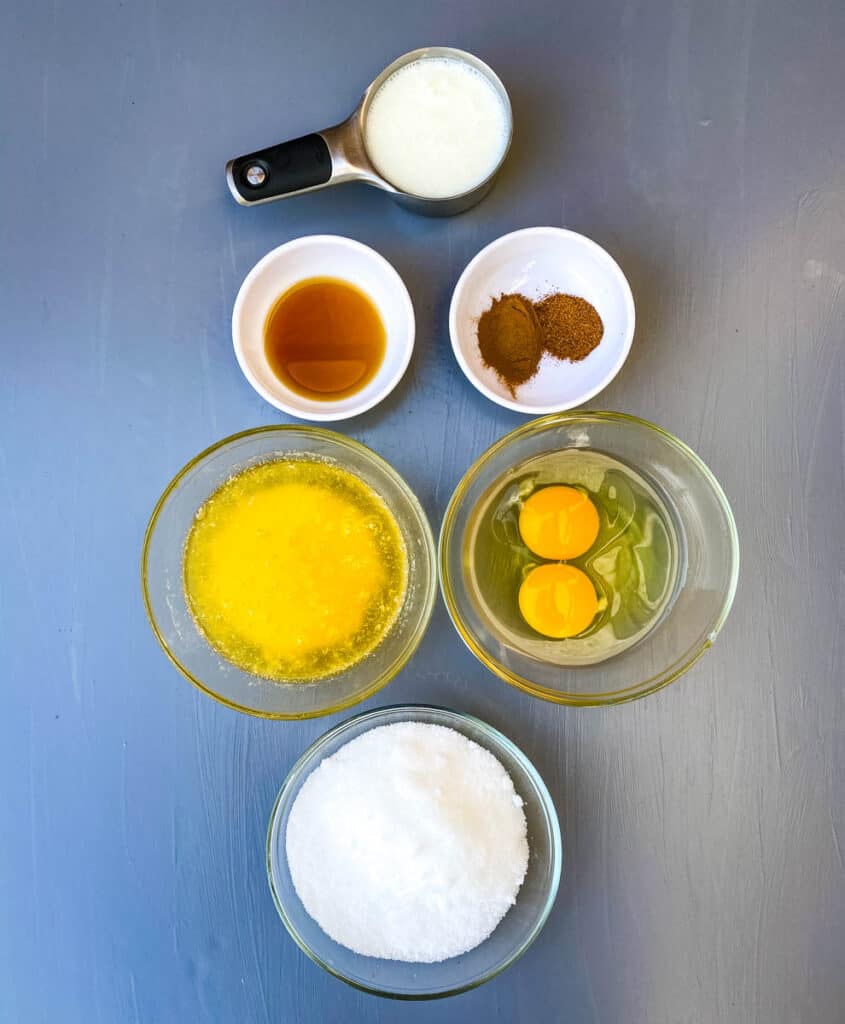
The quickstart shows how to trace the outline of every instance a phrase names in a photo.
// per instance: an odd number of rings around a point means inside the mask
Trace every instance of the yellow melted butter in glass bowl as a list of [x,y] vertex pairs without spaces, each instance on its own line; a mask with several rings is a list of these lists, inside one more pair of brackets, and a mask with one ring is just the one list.
[[280,458],[245,469],[228,480],[200,508],[185,544],[184,577],[188,603],[196,622],[216,651],[246,671],[275,680],[312,680],[342,671],[374,650],[392,624],[401,606],[407,574],[407,560],[401,534],[384,501],[360,479],[333,463],[307,456]]
[[[284,425],[254,429],[228,437],[199,454],[172,479],[154,508],[144,541],[141,564],[143,600],[155,636],[177,669],[203,692],[234,709],[273,719],[299,719],[335,713],[367,698],[387,684],[411,658],[427,628],[435,598],[436,576],[433,538],[424,512],[407,484],[386,461],[360,443],[323,428]],[[272,521],[276,503],[287,510],[264,539],[255,528],[260,518]],[[329,588],[337,590],[325,612],[315,613]],[[258,601],[259,591],[269,592],[276,585],[273,601]],[[249,522],[253,538],[236,535]],[[276,488],[288,489],[286,501]]]

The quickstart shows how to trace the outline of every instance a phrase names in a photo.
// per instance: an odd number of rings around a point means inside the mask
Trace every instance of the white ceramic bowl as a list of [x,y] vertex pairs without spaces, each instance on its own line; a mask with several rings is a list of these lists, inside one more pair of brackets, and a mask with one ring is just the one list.
[[[464,374],[480,392],[501,406],[534,416],[563,411],[580,405],[599,393],[617,375],[629,353],[633,337],[635,318],[633,298],[627,280],[615,260],[595,242],[575,232],[554,227],[525,228],[501,237],[480,251],[467,266],[455,287],[450,308],[449,324],[452,347]],[[562,361],[544,353],[536,376],[516,389],[516,399],[494,371],[483,363],[477,342],[477,322],[494,298],[506,293],[520,293],[535,301],[555,291],[584,298],[596,308],[605,326],[601,343],[581,362]]]
[[[325,422],[346,419],[372,408],[393,390],[405,372],[412,354],[415,334],[415,318],[409,293],[400,276],[388,261],[373,249],[349,238],[331,235],[313,235],[292,240],[271,251],[252,268],[240,288],[233,308],[232,327],[234,347],[238,362],[248,381],[263,398],[280,410],[302,419]],[[298,282],[308,278],[325,276],[339,278],[359,288],[368,295],[380,312],[386,331],[386,349],[383,363],[373,379],[357,393],[337,400],[320,401],[301,396],[282,383],[273,372],[265,356],[264,327],[268,313],[281,295]]]

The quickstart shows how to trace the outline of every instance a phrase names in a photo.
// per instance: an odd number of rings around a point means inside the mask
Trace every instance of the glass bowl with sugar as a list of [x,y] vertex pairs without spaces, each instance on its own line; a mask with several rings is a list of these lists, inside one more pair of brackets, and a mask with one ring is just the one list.
[[395,999],[418,1000],[449,996],[477,987],[506,969],[529,948],[545,924],[557,894],[562,864],[562,844],[556,811],[545,784],[526,755],[501,733],[473,716],[440,707],[405,704],[362,713],[338,725],[316,741],[292,768],[278,795],[267,831],[267,868],[271,892],[282,921],[300,948],[326,971],[360,990]]

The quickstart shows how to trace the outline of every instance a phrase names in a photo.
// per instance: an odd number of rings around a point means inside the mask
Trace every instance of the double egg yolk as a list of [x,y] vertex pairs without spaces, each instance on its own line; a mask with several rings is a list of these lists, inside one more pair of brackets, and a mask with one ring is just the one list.
[[599,517],[595,506],[585,494],[575,488],[567,486],[550,486],[533,493],[523,505],[519,519],[519,531],[524,542],[531,551],[542,558],[556,561],[538,566],[530,571],[521,585],[518,597],[519,609],[527,624],[544,636],[556,639],[573,637],[585,630],[593,620],[598,610],[598,599],[593,584],[583,571],[562,561],[583,555],[594,544],[599,532]]

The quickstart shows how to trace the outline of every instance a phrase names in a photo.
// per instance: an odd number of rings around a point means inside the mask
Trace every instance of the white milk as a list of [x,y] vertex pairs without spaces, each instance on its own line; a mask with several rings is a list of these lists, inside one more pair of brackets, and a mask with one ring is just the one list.
[[504,103],[486,77],[462,61],[450,58],[430,57],[415,61],[399,69],[379,88],[370,105],[365,122],[365,144],[370,159],[382,176],[400,190],[422,197],[436,199],[459,195],[481,183],[495,170],[506,148],[508,136],[508,117]]

